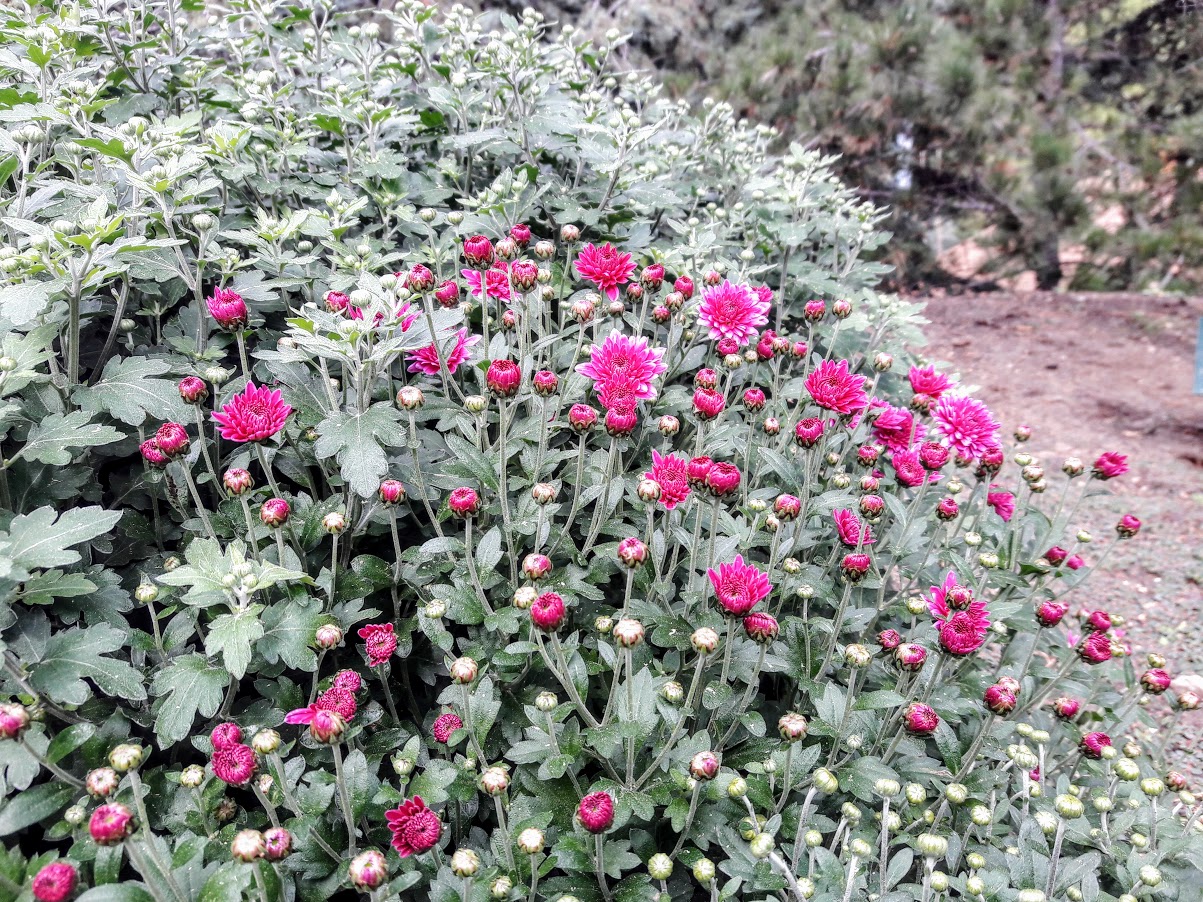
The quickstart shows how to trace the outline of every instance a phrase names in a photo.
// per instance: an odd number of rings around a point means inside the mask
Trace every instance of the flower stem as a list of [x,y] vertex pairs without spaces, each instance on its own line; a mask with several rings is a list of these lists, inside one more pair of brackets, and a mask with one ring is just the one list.
[[595,835],[595,870],[599,886],[606,902],[610,902],[611,894],[607,884],[604,866],[604,834],[599,833]]
[[252,379],[252,374],[248,359],[245,338],[242,330],[238,330],[235,334],[243,376],[250,382]]
[[348,832],[349,856],[354,857],[357,851],[356,833],[349,794],[344,772],[342,754],[338,744],[332,744],[332,749],[335,767],[335,773],[340,805],[346,827]]
[[390,715],[396,725],[401,723],[387,678],[385,665],[381,664],[374,668],[383,688],[386,701],[386,705]]
[[476,564],[473,539],[473,517],[469,516],[465,520],[465,539],[466,557],[470,578],[479,600],[486,613],[490,615],[494,613],[483,589]]
[[252,788],[256,797],[268,815],[273,827],[279,828],[280,824],[276,808],[270,801],[260,787],[257,782],[252,781]]
[[516,556],[514,547],[507,485],[508,455],[507,441],[508,423],[507,406],[504,399],[499,399],[499,448],[500,454],[498,491],[500,498],[503,520],[503,531],[507,549],[512,584],[517,585],[518,577]]
[[192,499],[209,538],[216,541],[216,535],[206,509],[187,462],[181,459],[181,468]]
[[25,736],[21,734],[20,742],[28,754],[36,760],[59,779],[77,788],[84,788],[84,782],[51,762],[33,748]]
[[1056,881],[1058,866],[1060,858],[1066,823],[1065,818],[1059,819],[1049,864],[1045,895],[1051,898]]
[[145,790],[136,769],[130,769],[128,774],[133,792],[136,808],[144,839],[144,846],[156,868],[161,871],[171,893],[179,902],[186,902],[187,897],[182,891],[173,874],[169,864],[161,860],[152,839],[154,835],[151,830],[150,823],[145,803]]

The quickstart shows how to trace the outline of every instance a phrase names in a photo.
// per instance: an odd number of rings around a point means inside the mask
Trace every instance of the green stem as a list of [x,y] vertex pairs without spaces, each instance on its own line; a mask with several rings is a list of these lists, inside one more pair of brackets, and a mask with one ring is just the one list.
[[356,832],[348,788],[345,779],[341,749],[334,743],[331,747],[333,754],[336,780],[340,805],[348,833],[349,855],[353,858],[357,852]]
[[29,755],[36,760],[59,779],[77,788],[84,788],[84,782],[51,762],[33,748],[25,736],[21,734],[20,742]]

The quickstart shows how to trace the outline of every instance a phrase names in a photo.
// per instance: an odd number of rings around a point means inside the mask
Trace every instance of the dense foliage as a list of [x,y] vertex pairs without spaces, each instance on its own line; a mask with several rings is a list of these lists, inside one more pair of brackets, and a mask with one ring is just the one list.
[[974,239],[998,254],[973,281],[983,284],[1030,270],[1041,289],[1066,283],[1079,290],[1160,288],[1190,292],[1199,285],[1203,240],[1198,224],[1203,194],[1198,153],[1203,79],[1199,75],[1203,15],[1197,5],[1174,0],[923,2],[826,2],[783,5],[757,20],[730,53],[707,54],[705,72],[738,107],[841,157],[838,172],[894,212],[889,225],[900,235],[888,253],[904,283],[950,280],[935,264],[935,256],[963,239]]
[[[1104,611],[1069,615],[1070,595],[1105,557],[1072,523],[1079,506],[1127,469],[1120,453],[1065,465],[1062,485],[1030,459],[958,380],[912,358],[919,310],[876,293],[879,212],[858,202],[815,152],[767,153],[772,131],[738,121],[723,103],[689,110],[642,77],[609,74],[617,35],[598,48],[529,14],[485,34],[475,15],[406,3],[367,22],[285,4],[237,3],[210,17],[166,3],[29,5],[0,10],[4,246],[0,250],[0,634],[6,703],[0,705],[0,897],[111,902],[326,899],[339,892],[442,900],[719,898],[1105,900],[1181,894],[1200,880],[1199,806],[1156,746],[1120,745],[1171,682],[1160,661],[1136,668]],[[1111,542],[1137,535],[1140,522],[1125,516]],[[1170,692],[1182,712],[1200,700]]]

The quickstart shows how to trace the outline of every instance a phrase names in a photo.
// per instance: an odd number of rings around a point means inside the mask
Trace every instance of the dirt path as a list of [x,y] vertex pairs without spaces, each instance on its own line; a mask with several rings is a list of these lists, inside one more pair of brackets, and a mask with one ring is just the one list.
[[[1059,466],[1068,455],[1090,462],[1103,450],[1128,454],[1131,472],[1109,484],[1117,494],[1082,512],[1076,527],[1090,529],[1097,541],[1084,554],[1088,561],[1113,537],[1114,522],[1125,512],[1137,515],[1145,525],[1137,539],[1119,545],[1085,587],[1070,597],[1076,604],[1121,613],[1125,618],[1123,639],[1131,645],[1139,672],[1148,651],[1165,654],[1172,674],[1203,673],[1203,430],[1203,396],[1192,395],[1195,345],[1203,299],[1185,300],[1135,295],[1034,294],[931,298],[928,304],[928,357],[959,373],[965,385],[975,385],[1008,432],[1022,422],[1033,429],[1028,447],[1049,473],[1050,495],[1063,484]],[[1196,738],[1203,736],[1202,709],[1182,718],[1172,741],[1172,764],[1203,782],[1203,753]],[[1158,700],[1151,709],[1168,717],[1168,705]]]

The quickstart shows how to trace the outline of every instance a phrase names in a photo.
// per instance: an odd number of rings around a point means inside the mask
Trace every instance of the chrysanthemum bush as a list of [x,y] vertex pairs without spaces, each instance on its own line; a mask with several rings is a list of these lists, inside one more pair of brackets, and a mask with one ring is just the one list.
[[0,13],[3,194],[0,521],[3,666],[0,897],[112,902],[324,899],[358,892],[378,900],[894,899],[1103,900],[1190,897],[1203,877],[1198,805],[1144,712],[1198,707],[1154,655],[1146,667],[1080,586],[1113,544],[1140,532],[1132,515],[1097,542],[1078,530],[1078,512],[1128,467],[1115,451],[1043,469],[963,381],[905,350],[918,340],[916,308],[875,294],[876,218],[807,151],[767,156],[768,131],[737,122],[721,104],[690,111],[641,78],[608,75],[607,55],[529,14],[517,22],[405,4],[367,20],[270,2],[189,10],[167,3],[9,7]]

